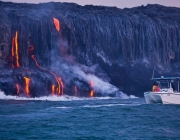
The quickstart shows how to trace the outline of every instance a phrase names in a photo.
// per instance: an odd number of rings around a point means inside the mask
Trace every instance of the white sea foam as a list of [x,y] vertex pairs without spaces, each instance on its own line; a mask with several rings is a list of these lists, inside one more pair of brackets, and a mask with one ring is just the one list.
[[78,97],[65,95],[63,96],[51,96],[53,95],[48,96],[36,97],[34,98],[20,97],[8,95],[5,95],[4,92],[0,92],[0,99],[3,100],[28,100],[32,101],[30,100],[41,101],[71,101],[86,100],[102,100],[117,99],[127,99],[138,98],[132,95],[130,97],[126,96],[122,98],[112,97],[94,97],[90,98],[86,97]]
[[80,98],[72,96],[47,96],[37,97],[33,98],[21,97],[6,95],[2,92],[0,92],[0,99],[3,100],[27,100],[32,101],[30,100],[41,101],[68,101],[79,100],[83,100],[83,98]]
[[64,106],[60,107],[55,107],[53,108],[63,109],[67,109],[72,108],[74,107],[69,107]]
[[129,98],[134,99],[139,98],[134,95],[130,95]]

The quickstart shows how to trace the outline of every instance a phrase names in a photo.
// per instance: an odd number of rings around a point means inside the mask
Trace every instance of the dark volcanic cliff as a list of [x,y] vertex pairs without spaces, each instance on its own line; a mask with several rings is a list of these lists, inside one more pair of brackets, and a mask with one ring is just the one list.
[[[179,70],[180,32],[180,8],[165,7],[158,5],[150,5],[127,9],[119,9],[115,7],[89,6],[80,6],[76,4],[60,3],[30,4],[21,4],[5,2],[0,2],[0,66],[1,70],[0,79],[0,87],[7,94],[18,94],[16,93],[30,92],[31,96],[36,96],[47,95],[52,92],[61,92],[64,87],[64,93],[73,95],[77,94],[85,96],[94,89],[97,96],[105,92],[110,93],[111,87],[113,92],[115,87],[119,90],[129,94],[133,94],[138,96],[142,96],[144,91],[150,90],[152,84],[149,81],[155,68],[155,76],[165,75],[172,76],[180,76]],[[105,90],[100,90],[98,86],[90,83],[92,82],[99,85]],[[59,30],[55,23],[53,23],[59,21]],[[30,85],[27,84],[27,77],[30,81]],[[107,81],[111,84],[109,89],[108,87]],[[62,79],[58,80],[59,76]]]

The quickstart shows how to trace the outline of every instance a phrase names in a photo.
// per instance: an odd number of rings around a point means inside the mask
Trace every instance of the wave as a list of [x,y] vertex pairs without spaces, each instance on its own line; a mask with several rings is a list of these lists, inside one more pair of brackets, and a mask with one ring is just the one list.
[[140,98],[135,96],[136,95],[130,95],[129,98],[134,99]]
[[63,106],[61,107],[54,107],[52,108],[64,109],[69,109],[74,107],[69,107]]
[[79,108],[95,108],[108,107],[121,106],[138,106],[143,104],[103,104],[101,105],[87,105],[72,107],[65,106],[57,107],[52,107],[50,108],[62,109],[66,109]]
[[106,107],[120,106],[138,106],[142,104],[104,104],[102,105],[86,105],[81,107],[88,108],[93,108]]
[[133,95],[128,97],[123,98],[115,97],[90,97],[92,98],[84,97],[78,97],[65,95],[61,96],[52,96],[54,95],[46,96],[32,98],[22,97],[7,95],[3,94],[5,93],[0,91],[0,99],[3,100],[22,100],[37,101],[71,101],[86,100],[101,100],[116,99],[129,99],[138,98]]

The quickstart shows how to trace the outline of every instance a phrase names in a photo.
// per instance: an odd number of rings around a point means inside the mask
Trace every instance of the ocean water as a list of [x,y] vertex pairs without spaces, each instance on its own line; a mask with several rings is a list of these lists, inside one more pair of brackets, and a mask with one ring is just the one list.
[[81,98],[65,96],[66,97],[45,97],[33,99],[19,98],[14,97],[0,96],[0,140],[25,140],[23,139],[35,140],[45,139],[49,140],[53,139],[64,140],[102,140],[137,139],[156,139],[161,140],[167,139],[180,140],[180,106],[176,105],[168,105],[156,104],[146,105],[144,98],[131,98],[127,99],[113,98]]

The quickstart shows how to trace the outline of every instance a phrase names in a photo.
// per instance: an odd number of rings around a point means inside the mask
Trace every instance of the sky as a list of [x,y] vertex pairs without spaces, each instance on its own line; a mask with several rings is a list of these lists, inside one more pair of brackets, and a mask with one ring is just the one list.
[[180,0],[0,0],[3,1],[8,1],[22,3],[40,3],[53,1],[56,2],[71,2],[76,3],[80,5],[85,5],[89,4],[96,5],[113,6],[120,7],[118,8],[123,8],[127,7],[128,8],[144,5],[144,6],[148,4],[160,4],[166,6],[176,7],[180,7]]

